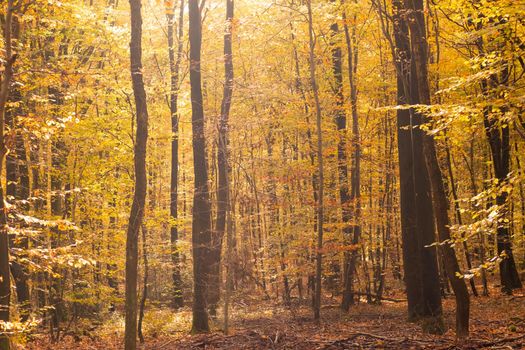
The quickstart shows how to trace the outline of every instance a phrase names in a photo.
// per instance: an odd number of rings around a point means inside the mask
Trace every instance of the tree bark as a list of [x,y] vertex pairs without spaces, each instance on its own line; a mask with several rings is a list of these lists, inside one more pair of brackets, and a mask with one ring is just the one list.
[[142,251],[144,267],[143,278],[143,290],[141,298],[140,305],[138,323],[138,336],[141,343],[144,343],[145,341],[142,328],[144,316],[145,307],[148,296],[148,289],[149,269],[147,247],[147,230],[145,225],[143,224],[141,229],[142,233]]
[[[522,284],[517,269],[513,254],[509,222],[507,222],[509,214],[508,192],[504,190],[499,192],[496,198],[496,205],[501,207],[502,214],[499,220],[496,237],[498,255],[503,258],[500,262],[500,279],[503,292],[511,295],[513,289],[521,288]],[[498,181],[498,186],[503,186],[508,183],[508,176],[510,172],[510,125],[500,125],[497,112],[492,115],[492,106],[488,105],[483,110],[485,131],[488,141],[493,162],[494,175]],[[511,73],[508,66],[508,62],[502,61],[500,74],[492,73],[489,78],[481,80],[481,92],[486,99],[492,98],[505,99],[504,94],[497,96],[491,96],[493,90],[500,86],[504,86],[508,84]],[[477,41],[477,45],[479,53],[482,57],[486,55],[483,39],[481,36]],[[491,51],[496,52],[502,51],[499,43]],[[502,117],[507,107],[502,106],[500,112]],[[504,34],[500,29],[497,33],[504,38]],[[478,29],[483,29],[481,23]]]
[[174,47],[174,16],[171,12],[167,14],[168,26],[168,45],[170,68],[170,115],[172,131],[171,152],[170,204],[170,212],[171,218],[175,221],[170,228],[171,257],[173,268],[172,276],[173,288],[173,294],[172,307],[175,309],[181,308],[183,304],[182,283],[180,261],[180,254],[177,247],[179,235],[178,230],[178,194],[179,142],[179,125],[178,104],[180,71],[180,67],[182,59],[183,47],[183,38],[184,0],[180,0],[179,18],[178,27],[178,36],[177,40],[178,44],[176,58]]
[[[442,310],[441,305],[439,279],[436,254],[435,249],[425,247],[435,242],[434,225],[434,220],[430,195],[430,186],[428,174],[426,170],[422,146],[421,116],[413,109],[397,109],[397,123],[400,176],[400,196],[404,277],[407,294],[409,319],[414,320],[424,317],[434,317],[439,328]],[[393,50],[397,74],[397,103],[404,106],[417,103],[417,81],[410,79],[415,73],[414,66],[411,62],[411,56],[409,32],[405,10],[402,0],[393,0],[393,15],[395,50]]]
[[128,224],[126,242],[126,292],[125,309],[126,313],[125,322],[125,350],[136,350],[137,326],[137,278],[138,256],[138,234],[143,222],[147,189],[146,156],[148,133],[148,115],[146,95],[143,78],[142,65],[142,27],[141,0],[130,0],[131,18],[131,33],[130,50],[131,76],[135,102],[135,108],[136,130],[134,150],[134,161],[135,179],[133,200]]
[[[301,79],[298,50],[295,44],[295,37],[293,23],[290,21],[291,36],[293,51],[295,75],[295,87],[300,94],[303,103],[306,123],[307,126],[306,135],[308,147],[308,156],[311,166],[315,167],[315,151],[312,138],[312,133],[310,127],[310,109],[307,101],[305,89]],[[312,172],[311,178],[312,192],[314,203],[318,203],[318,176],[316,172]],[[312,307],[315,303],[315,297],[312,289],[315,288],[314,279],[313,275],[309,273],[307,283],[307,295],[309,295],[312,290]],[[317,215],[313,221],[313,229],[315,233],[318,230],[317,223]],[[308,255],[308,260],[313,261],[309,250]],[[291,5],[295,5],[293,0]]]
[[[4,54],[3,71],[0,78],[0,174],[2,173],[5,157],[8,152],[5,136],[5,115],[10,86],[13,76],[13,66],[16,59],[16,55],[13,51],[12,46],[12,32],[14,5],[14,0],[7,0],[3,23],[4,49]],[[4,201],[4,191],[0,182],[0,321],[10,322],[10,297],[11,293],[10,282],[9,253],[9,242],[7,226],[7,216]],[[0,332],[0,350],[8,350],[10,347],[10,342],[8,336]]]
[[[6,124],[15,132],[14,136],[15,140],[14,150],[7,154],[6,159],[6,198],[8,202],[14,202],[18,209],[22,210],[28,209],[26,205],[22,203],[22,200],[27,200],[29,196],[29,178],[24,141],[21,132],[17,130],[17,123],[16,116],[22,114],[21,107],[13,107],[5,111]],[[31,311],[29,286],[28,283],[28,271],[16,258],[10,262],[10,270],[16,286],[16,294],[21,318],[22,322],[27,320]],[[28,238],[22,235],[17,237],[13,235],[9,239],[9,245],[18,248],[22,254],[28,249]],[[9,101],[21,103],[22,99],[20,89],[16,86],[11,86]],[[15,19],[14,23],[14,38],[18,40],[19,24]]]
[[349,203],[352,207],[350,209],[353,223],[351,227],[352,245],[356,248],[346,256],[344,283],[344,291],[342,303],[342,308],[346,311],[353,302],[353,286],[354,272],[356,268],[358,249],[357,249],[361,236],[361,227],[360,223],[361,209],[361,156],[360,137],[359,120],[357,108],[357,91],[356,78],[358,57],[356,31],[354,24],[351,35],[348,26],[346,12],[343,12],[344,29],[348,60],[348,70],[350,86],[350,94],[352,121],[352,139],[353,151],[351,175],[351,190]]
[[[434,212],[439,240],[444,243],[440,248],[443,255],[445,268],[456,299],[456,336],[461,339],[468,337],[469,333],[469,313],[470,301],[466,283],[460,276],[460,270],[454,249],[451,245],[450,222],[448,215],[448,202],[443,181],[443,175],[440,169],[434,140],[431,135],[425,134],[423,138],[423,148],[425,156],[426,167],[430,177]],[[411,79],[417,79],[419,95],[419,102],[427,106],[431,104],[430,91],[428,81],[428,45],[426,36],[423,0],[405,0],[407,9],[409,13],[408,20],[410,31],[412,50],[412,63],[416,69],[416,76]],[[429,118],[425,116],[425,122],[430,122]]]
[[314,96],[316,111],[317,150],[318,168],[318,176],[319,186],[317,206],[317,241],[316,264],[315,290],[314,305],[314,318],[318,323],[320,320],[321,299],[322,289],[322,257],[324,213],[324,173],[323,150],[322,127],[322,114],[316,75],[315,44],[312,9],[311,4],[311,0],[307,0],[307,6],[308,12],[309,44],[310,78]]
[[210,276],[209,306],[210,312],[215,312],[219,302],[221,285],[220,280],[220,271],[222,244],[226,228],[226,223],[229,210],[229,174],[230,170],[229,161],[229,151],[228,126],[233,90],[234,69],[233,64],[232,39],[234,8],[234,0],[226,0],[226,29],[224,37],[224,62],[225,76],[223,96],[221,107],[221,113],[219,122],[217,155],[218,169],[217,206],[216,228],[212,238],[212,247],[211,256],[213,260],[211,266],[212,270]]
[[[456,216],[458,225],[463,225],[463,222],[461,213],[461,209],[459,204],[459,200],[457,192],[456,187],[455,179],[452,167],[452,158],[449,145],[447,139],[445,139],[445,146],[447,166],[450,182],[450,187],[454,204],[454,209]],[[468,270],[472,270],[472,261],[467,242],[464,240],[462,244],[464,252]],[[473,296],[478,296],[477,288],[476,287],[474,278],[470,278],[469,281]]]
[[207,308],[207,301],[208,275],[210,271],[209,253],[211,246],[211,207],[208,183],[208,172],[206,158],[206,145],[204,131],[205,122],[204,117],[201,70],[201,45],[202,39],[201,12],[198,0],[189,0],[189,28],[190,50],[190,79],[191,91],[193,144],[194,174],[193,218],[192,227],[193,261],[194,284],[192,332],[197,333],[210,332]]
[[[351,241],[351,235],[352,231],[351,222],[352,217],[351,208],[350,194],[348,182],[348,173],[346,149],[346,137],[347,125],[346,114],[344,108],[344,103],[342,65],[342,49],[338,38],[339,32],[339,26],[336,21],[330,27],[332,39],[331,45],[332,47],[332,68],[334,79],[332,90],[336,101],[336,109],[334,119],[338,133],[337,150],[339,190],[339,199],[341,211],[342,227],[343,236],[345,244],[348,245]],[[341,308],[347,311],[353,298],[347,293],[348,277],[350,275],[347,270],[348,268],[351,252],[345,252],[344,279],[345,292],[343,296]]]
[[[502,208],[503,214],[498,224],[496,237],[497,243],[497,254],[504,257],[499,264],[500,270],[500,279],[503,292],[510,295],[514,289],[523,287],[517,270],[512,248],[509,223],[503,221],[509,217],[509,206],[508,199],[509,193],[506,191],[500,191],[496,198],[496,204]],[[489,106],[484,109],[484,121],[485,129],[489,144],[493,162],[493,167],[495,176],[498,181],[498,186],[502,186],[508,183],[508,176],[510,172],[510,133],[509,126],[500,126],[494,117],[490,116],[491,107]],[[488,82],[484,81],[482,88],[483,93],[487,94],[488,88]],[[491,82],[495,85],[499,82]]]

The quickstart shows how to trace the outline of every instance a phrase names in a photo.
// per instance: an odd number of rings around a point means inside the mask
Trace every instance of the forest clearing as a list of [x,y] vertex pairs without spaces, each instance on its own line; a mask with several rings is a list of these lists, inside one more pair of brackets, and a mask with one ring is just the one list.
[[1,0],[0,11],[0,350],[33,349],[326,349],[525,349],[525,116],[525,1],[517,0],[128,0]]

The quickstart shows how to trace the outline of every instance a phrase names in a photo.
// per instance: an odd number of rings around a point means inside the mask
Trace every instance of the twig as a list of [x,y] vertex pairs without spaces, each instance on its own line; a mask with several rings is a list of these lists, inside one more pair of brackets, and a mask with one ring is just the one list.
[[525,334],[512,338],[505,338],[490,342],[486,342],[479,344],[484,347],[498,345],[500,344],[514,342],[523,339],[525,339]]

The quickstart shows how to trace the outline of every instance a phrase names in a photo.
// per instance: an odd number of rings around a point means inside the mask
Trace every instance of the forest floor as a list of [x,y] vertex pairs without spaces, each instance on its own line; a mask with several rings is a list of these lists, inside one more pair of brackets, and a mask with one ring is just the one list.
[[[237,301],[234,308],[229,336],[220,331],[221,321],[214,322],[217,331],[206,335],[193,335],[189,334],[191,312],[187,310],[175,314],[168,310],[152,311],[146,315],[145,324],[146,342],[139,347],[146,350],[202,349],[272,349],[322,350],[361,349],[429,349],[449,350],[458,349],[525,349],[525,295],[521,293],[513,296],[472,297],[471,316],[471,339],[461,344],[454,341],[454,299],[450,297],[444,301],[445,320],[448,331],[442,336],[424,334],[419,325],[406,321],[406,302],[384,302],[380,305],[370,305],[363,303],[352,307],[349,313],[341,312],[335,299],[322,308],[322,319],[320,325],[313,322],[311,310],[305,305],[296,305],[291,308],[285,308],[281,305],[267,305],[260,299]],[[41,350],[122,349],[122,318],[115,315],[111,321],[83,336],[65,336],[59,343],[51,344],[45,336],[37,337],[21,349]]]

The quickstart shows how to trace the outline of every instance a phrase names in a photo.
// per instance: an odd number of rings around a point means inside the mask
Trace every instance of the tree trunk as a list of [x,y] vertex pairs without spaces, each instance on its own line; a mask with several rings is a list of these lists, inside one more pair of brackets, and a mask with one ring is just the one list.
[[182,283],[180,261],[180,255],[177,245],[179,237],[178,230],[178,179],[179,157],[178,153],[179,147],[179,126],[178,103],[179,90],[180,68],[183,50],[183,30],[184,8],[184,0],[180,0],[180,4],[178,30],[178,39],[177,55],[175,58],[174,43],[174,16],[172,12],[168,12],[168,45],[170,68],[170,114],[172,131],[171,152],[171,168],[170,191],[170,212],[171,218],[175,221],[171,226],[170,231],[171,257],[173,268],[172,276],[173,288],[173,294],[172,307],[175,309],[181,308],[183,304]]
[[[298,51],[295,42],[296,38],[294,32],[293,22],[290,22],[291,36],[293,47],[293,51],[295,74],[295,87],[299,92],[303,103],[306,123],[307,126],[306,135],[308,147],[308,156],[311,166],[314,167],[315,163],[315,153],[310,126],[310,109],[307,101],[305,89],[301,79]],[[316,172],[312,172],[311,179],[312,191],[314,203],[318,203],[318,176]],[[307,296],[312,292],[312,306],[314,306],[315,301],[315,297],[312,289],[315,288],[314,279],[313,275],[309,273],[307,281]],[[318,230],[317,223],[317,215],[313,221],[313,229],[315,233]],[[308,255],[308,260],[313,261],[309,250]],[[294,1],[292,1],[292,5],[294,5]]]
[[[461,339],[468,337],[469,333],[469,310],[470,304],[468,291],[464,280],[458,275],[460,271],[458,262],[451,242],[450,229],[450,221],[448,215],[448,202],[443,181],[443,176],[439,164],[434,140],[431,135],[425,134],[423,138],[423,146],[426,164],[430,179],[435,218],[438,235],[441,242],[447,242],[440,247],[443,254],[445,268],[456,298],[456,336]],[[428,45],[425,35],[425,22],[423,0],[406,0],[406,7],[409,12],[408,21],[410,29],[412,52],[412,65],[416,67],[416,76],[411,79],[417,79],[419,103],[426,105],[431,105],[430,92],[428,81]],[[430,121],[425,117],[426,122]]]
[[309,32],[309,49],[310,71],[310,78],[315,101],[316,113],[317,145],[318,173],[319,188],[317,205],[317,241],[316,264],[315,290],[314,305],[314,318],[318,323],[320,320],[321,299],[322,287],[322,258],[323,236],[324,212],[324,174],[323,151],[322,126],[322,114],[316,75],[315,45],[312,10],[311,5],[311,0],[307,0]]
[[351,35],[348,26],[346,13],[344,10],[343,14],[345,38],[347,48],[348,64],[348,70],[350,85],[350,93],[352,120],[352,135],[353,153],[351,175],[351,192],[349,202],[353,207],[351,212],[353,223],[351,229],[352,240],[351,242],[354,248],[346,257],[344,283],[344,291],[342,303],[342,309],[346,311],[353,302],[353,286],[354,272],[356,269],[357,256],[358,252],[357,246],[360,240],[361,232],[360,217],[361,213],[360,192],[361,164],[360,166],[361,156],[359,122],[357,107],[357,89],[355,77],[357,72],[358,53],[357,48],[356,30],[354,25]]
[[[500,125],[497,118],[499,116],[503,116],[506,108],[501,108],[500,114],[492,110],[492,106],[489,105],[483,108],[485,131],[488,141],[493,162],[494,175],[498,181],[498,186],[503,187],[508,183],[508,176],[510,172],[510,127],[507,125]],[[504,190],[499,192],[496,198],[496,205],[501,207],[502,216],[498,224],[496,237],[497,243],[497,251],[499,256],[504,256],[500,263],[500,278],[503,292],[511,295],[513,289],[522,287],[513,254],[511,237],[509,228],[508,217],[509,213],[508,192]],[[483,95],[486,99],[490,99],[491,90],[496,89],[500,85],[504,85],[508,84],[509,75],[511,74],[508,67],[503,64],[505,67],[501,69],[501,78],[494,73],[488,78],[481,81],[481,90]],[[476,42],[479,53],[482,57],[486,55],[482,37]],[[493,97],[500,99],[505,96],[494,96]],[[498,52],[500,48],[496,47],[493,51]],[[496,115],[490,115],[492,111]]]
[[209,256],[211,241],[211,207],[208,184],[208,172],[206,158],[206,145],[204,131],[205,122],[204,115],[201,70],[201,44],[202,40],[201,13],[198,0],[189,0],[189,28],[190,50],[190,73],[192,117],[194,172],[194,188],[192,234],[194,286],[192,332],[196,333],[209,332],[209,327],[207,307],[207,295],[209,267],[210,263]]
[[149,269],[147,247],[147,230],[144,224],[143,224],[141,229],[142,233],[142,251],[144,267],[143,278],[143,290],[140,305],[138,323],[138,336],[141,343],[145,343],[142,326],[143,325],[144,313],[146,303],[148,296],[148,287]]
[[[350,193],[348,183],[348,173],[346,149],[346,135],[347,127],[346,114],[344,108],[343,79],[342,70],[342,51],[339,38],[338,40],[339,30],[339,26],[336,21],[330,27],[332,38],[331,47],[332,45],[332,68],[334,79],[332,90],[336,101],[336,109],[334,118],[338,134],[337,150],[339,190],[339,196],[341,212],[343,239],[346,245],[350,245],[352,232],[351,221],[352,218],[350,204]],[[345,292],[349,282],[347,278],[350,274],[346,271],[350,260],[351,252],[345,252],[344,277]],[[347,293],[344,293],[341,306],[343,310],[347,310],[353,298]]]
[[143,221],[147,186],[146,157],[148,133],[148,116],[147,103],[142,71],[142,27],[141,0],[130,0],[131,18],[131,30],[130,53],[132,86],[135,100],[136,133],[134,149],[134,166],[135,174],[134,195],[128,224],[126,242],[126,293],[125,308],[126,314],[125,321],[125,350],[136,350],[137,326],[137,278],[138,256],[138,235]]
[[220,290],[221,286],[220,279],[220,272],[222,244],[226,228],[226,224],[229,208],[229,154],[228,123],[230,111],[233,88],[234,71],[233,66],[232,38],[234,7],[234,0],[226,0],[226,29],[224,37],[224,44],[225,76],[223,96],[219,124],[218,147],[217,151],[218,173],[217,204],[216,229],[212,238],[212,246],[211,256],[213,260],[211,266],[212,270],[210,276],[209,304],[210,313],[215,313],[220,299]]
[[[454,208],[456,215],[458,225],[463,225],[463,222],[461,213],[461,209],[459,204],[459,200],[457,192],[456,187],[455,179],[452,167],[452,158],[449,145],[448,144],[448,140],[446,137],[445,142],[447,167],[449,175],[450,183],[450,188],[452,193],[452,197],[454,202]],[[472,269],[472,263],[468,245],[465,239],[462,244],[464,250],[467,267],[469,271]],[[473,296],[478,296],[477,288],[476,287],[474,278],[470,278],[469,281]]]
[[[410,109],[397,109],[397,118],[398,145],[400,176],[400,197],[404,277],[407,294],[409,319],[414,320],[424,317],[436,318],[436,324],[439,328],[442,311],[441,307],[439,277],[435,249],[425,247],[435,242],[434,225],[428,173],[425,168],[422,146],[421,116]],[[417,90],[417,81],[410,79],[414,72],[414,67],[411,63],[410,41],[407,21],[403,4],[401,0],[393,0],[393,15],[395,44],[394,59],[396,63],[397,79],[397,105],[417,104],[414,94]]]
[[[14,107],[5,111],[6,124],[8,124],[11,130],[15,130],[15,148],[6,157],[6,197],[8,202],[14,201],[18,209],[23,210],[28,209],[26,205],[22,203],[22,200],[27,200],[29,196],[29,181],[25,147],[23,137],[20,131],[16,130],[17,127],[15,117],[22,114],[21,107]],[[16,294],[21,318],[22,322],[27,320],[31,311],[29,287],[28,282],[28,271],[16,258],[10,262],[10,270],[16,286]],[[23,235],[17,236],[11,236],[9,239],[9,244],[14,247],[18,248],[23,255],[26,251],[28,247],[28,238]],[[10,101],[21,103],[22,97],[19,89],[16,85],[11,88],[11,95]],[[18,28],[14,32],[16,33],[20,32]],[[15,27],[19,26],[15,20]]]
[[[8,152],[5,137],[5,114],[11,81],[13,76],[13,66],[16,59],[16,55],[12,50],[12,31],[14,4],[14,0],[8,0],[6,6],[3,23],[4,45],[4,54],[3,71],[1,75],[0,86],[0,175],[2,172],[5,156]],[[9,242],[7,226],[7,219],[6,210],[4,202],[4,191],[0,182],[0,321],[10,322],[10,297],[11,293],[10,282],[9,255]],[[8,336],[0,332],[0,350],[7,350],[11,347]]]

